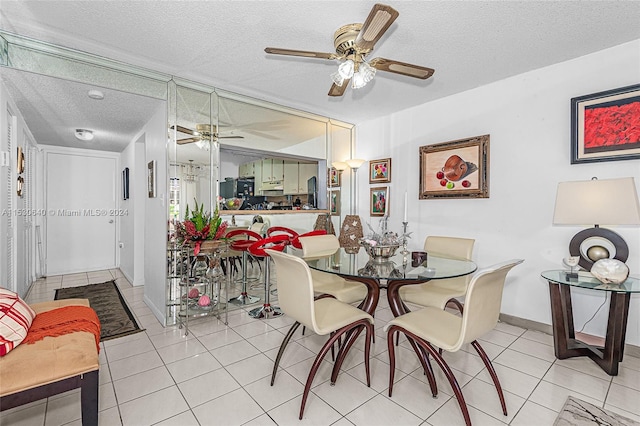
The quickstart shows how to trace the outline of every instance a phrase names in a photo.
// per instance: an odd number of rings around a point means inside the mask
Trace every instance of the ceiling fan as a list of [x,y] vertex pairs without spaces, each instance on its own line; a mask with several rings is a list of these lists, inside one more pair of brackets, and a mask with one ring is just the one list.
[[364,24],[356,23],[340,27],[334,34],[334,45],[337,53],[327,53],[266,47],[264,52],[272,54],[307,57],[342,61],[337,72],[332,74],[333,84],[329,91],[328,96],[342,96],[350,82],[354,89],[364,87],[374,76],[377,70],[390,72],[416,78],[426,79],[433,75],[434,69],[383,58],[375,58],[368,61],[364,58],[372,51],[375,44],[387,30],[400,14],[390,6],[375,3]]
[[215,141],[219,139],[229,139],[233,138],[238,139],[243,139],[244,137],[239,135],[221,136],[217,131],[217,126],[208,124],[197,124],[195,131],[179,125],[176,126],[177,131],[186,134],[193,135],[189,138],[178,139],[177,142],[179,145],[191,143],[195,142],[196,143],[200,142]]

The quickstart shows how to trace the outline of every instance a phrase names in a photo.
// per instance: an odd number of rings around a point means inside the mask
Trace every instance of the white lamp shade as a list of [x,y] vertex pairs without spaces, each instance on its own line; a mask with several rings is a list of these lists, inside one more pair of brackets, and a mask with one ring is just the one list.
[[332,165],[332,167],[336,169],[341,171],[345,170],[350,167],[349,166],[346,162],[333,162]]
[[346,162],[349,167],[353,169],[357,169],[367,160],[359,159],[348,159],[350,160],[346,160]]
[[553,223],[560,225],[640,225],[640,204],[638,200],[638,196],[633,177],[624,178],[566,182],[562,182],[558,184]]

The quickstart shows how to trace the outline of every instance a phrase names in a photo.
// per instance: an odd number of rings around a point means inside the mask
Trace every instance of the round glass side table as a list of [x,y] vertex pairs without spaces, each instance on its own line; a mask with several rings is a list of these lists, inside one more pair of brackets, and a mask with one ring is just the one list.
[[[621,284],[604,284],[588,272],[580,272],[576,275],[562,270],[549,270],[541,273],[542,277],[548,281],[550,294],[555,356],[560,359],[582,356],[588,356],[593,360],[606,372],[612,376],[618,375],[618,365],[623,359],[626,330],[631,293],[640,293],[640,279],[631,277]],[[610,292],[610,308],[604,347],[591,345],[576,339],[573,320],[571,296],[571,287],[575,287],[599,291]]]

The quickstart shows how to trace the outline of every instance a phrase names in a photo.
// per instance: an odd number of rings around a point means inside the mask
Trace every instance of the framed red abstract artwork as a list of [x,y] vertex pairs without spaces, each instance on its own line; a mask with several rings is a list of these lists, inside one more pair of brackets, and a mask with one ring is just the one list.
[[592,162],[636,159],[640,158],[640,85],[634,85],[583,96],[571,99],[572,134],[571,157],[571,164]]

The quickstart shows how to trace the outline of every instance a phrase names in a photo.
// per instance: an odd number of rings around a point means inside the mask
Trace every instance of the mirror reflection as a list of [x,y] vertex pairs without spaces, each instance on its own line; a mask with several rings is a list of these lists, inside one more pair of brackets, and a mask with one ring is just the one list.
[[[187,205],[203,204],[211,210],[218,208],[228,221],[237,216],[239,226],[244,226],[257,214],[276,224],[287,224],[299,230],[310,230],[318,217],[331,212],[335,229],[340,229],[340,219],[351,205],[350,180],[346,174],[339,185],[328,185],[327,177],[331,162],[350,158],[353,144],[352,125],[296,110],[150,72],[138,77],[136,67],[128,70],[122,63],[110,69],[105,58],[95,65],[82,53],[63,50],[57,55],[42,54],[34,42],[26,49],[19,46],[19,37],[13,37],[9,46],[7,63],[18,68],[1,67],[0,80],[7,87],[34,139],[33,154],[41,166],[46,163],[46,154],[39,154],[35,144],[66,146],[79,156],[107,155],[115,158],[113,174],[107,174],[117,181],[111,197],[117,208],[127,208],[131,215],[116,218],[110,225],[116,233],[113,244],[107,244],[115,258],[106,268],[120,268],[133,286],[144,285],[144,299],[155,315],[166,324],[174,323],[171,310],[175,296],[171,291],[170,273],[165,266],[168,257],[167,235],[171,233],[171,222],[183,220]],[[87,120],[90,114],[96,137],[92,145],[81,146],[66,137],[66,131],[80,125],[77,120]],[[46,176],[30,182],[39,195],[31,201],[34,207],[46,207],[47,193]],[[130,198],[122,199],[119,195],[121,170],[130,169]],[[149,162],[155,164],[156,197],[147,196],[147,170]],[[87,92],[101,88],[105,96],[100,102],[87,97]],[[44,234],[45,245],[58,237]],[[38,218],[46,230],[48,217]],[[12,52],[20,52],[19,58],[12,58]],[[58,84],[44,80],[57,78]],[[80,189],[72,194],[83,196]],[[46,263],[39,273],[46,273]]]

